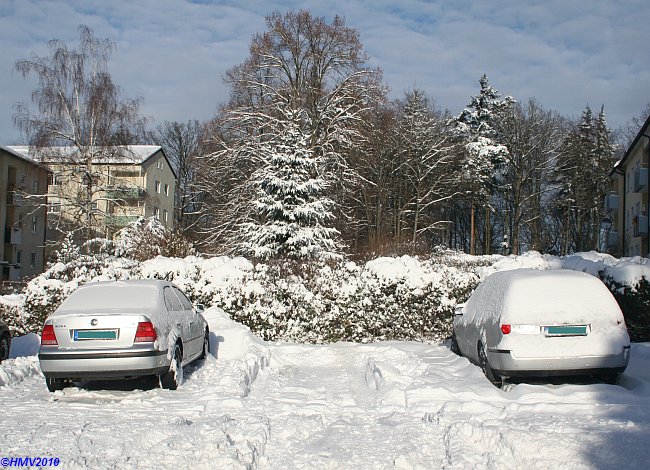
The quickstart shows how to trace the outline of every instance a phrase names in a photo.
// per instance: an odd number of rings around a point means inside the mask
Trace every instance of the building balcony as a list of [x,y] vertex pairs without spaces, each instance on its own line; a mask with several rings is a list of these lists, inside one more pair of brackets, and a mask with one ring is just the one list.
[[635,170],[633,175],[634,187],[634,192],[648,192],[648,168],[641,167],[636,169]]
[[108,188],[105,192],[106,198],[113,200],[120,200],[129,201],[140,200],[146,198],[147,194],[146,189],[142,187],[134,186],[128,187],[114,187]]
[[649,222],[648,218],[647,213],[643,212],[645,213],[640,213],[634,216],[632,220],[633,234],[634,237],[644,237],[648,236],[649,228]]
[[618,231],[609,231],[606,235],[606,248],[609,249],[617,249],[619,244],[619,240],[620,240]]
[[120,228],[124,227],[133,222],[137,220],[142,216],[139,215],[107,215],[105,218],[105,225],[114,228]]
[[606,215],[611,215],[616,212],[619,208],[619,194],[608,194],[605,198],[605,211]]

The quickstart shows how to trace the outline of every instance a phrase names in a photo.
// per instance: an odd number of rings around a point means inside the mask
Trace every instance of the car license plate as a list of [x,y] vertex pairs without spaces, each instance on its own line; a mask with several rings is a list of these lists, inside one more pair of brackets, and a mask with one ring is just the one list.
[[588,334],[588,329],[587,325],[558,325],[556,326],[547,326],[543,327],[544,332],[546,336],[584,336]]
[[111,330],[74,330],[74,341],[95,340],[117,340],[117,332],[116,328]]

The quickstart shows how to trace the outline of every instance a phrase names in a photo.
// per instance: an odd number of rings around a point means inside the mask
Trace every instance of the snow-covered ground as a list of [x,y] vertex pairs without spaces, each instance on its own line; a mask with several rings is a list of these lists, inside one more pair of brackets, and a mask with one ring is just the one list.
[[177,391],[160,390],[152,381],[90,383],[51,394],[47,391],[35,354],[39,343],[36,334],[18,338],[12,348],[13,358],[0,365],[0,457],[48,456],[61,458],[61,468],[171,468],[259,468],[263,469],[362,468],[430,469],[435,468],[645,468],[650,455],[650,344],[633,344],[631,364],[618,386],[595,383],[551,384],[517,384],[504,391],[493,387],[473,364],[451,353],[446,346],[401,341],[367,344],[304,345],[263,342],[214,307],[205,312],[214,333],[212,343],[214,355],[190,368],[185,384]]

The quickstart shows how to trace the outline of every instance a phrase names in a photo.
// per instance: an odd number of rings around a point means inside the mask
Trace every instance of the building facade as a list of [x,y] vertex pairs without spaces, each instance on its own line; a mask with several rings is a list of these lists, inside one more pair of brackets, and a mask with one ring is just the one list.
[[79,159],[76,149],[52,147],[36,149],[28,147],[10,147],[13,151],[46,165],[52,171],[47,189],[49,229],[48,238],[57,238],[69,231],[70,227],[87,225],[91,226],[95,236],[110,238],[119,230],[140,217],[157,217],[166,228],[173,229],[174,217],[174,196],[176,188],[176,175],[162,148],[158,146],[141,145],[99,149],[94,152],[91,165]]
[[49,175],[48,169],[32,159],[14,151],[10,148],[0,146],[0,226],[4,239],[0,247],[0,280],[5,281],[18,281],[31,278],[43,272],[44,266],[45,237],[47,221],[45,193]]
[[607,251],[619,256],[639,256],[648,257],[650,253],[650,230],[648,214],[649,198],[649,177],[648,172],[650,157],[650,118],[649,116],[623,157],[614,167],[610,173],[612,181],[612,189],[605,199],[605,242]]

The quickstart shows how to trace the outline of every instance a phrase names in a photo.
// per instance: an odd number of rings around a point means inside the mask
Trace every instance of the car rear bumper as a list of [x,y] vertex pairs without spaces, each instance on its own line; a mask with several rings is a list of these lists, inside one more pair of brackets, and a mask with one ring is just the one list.
[[61,350],[56,347],[50,348],[43,347],[39,353],[39,360],[43,374],[49,378],[67,378],[72,379],[81,378],[94,379],[135,377],[149,375],[160,375],[168,370],[170,362],[167,356],[167,351],[160,351],[151,347],[108,350]]
[[630,347],[626,346],[617,354],[593,356],[560,357],[550,358],[518,358],[508,350],[488,350],[488,361],[493,371],[497,374],[504,377],[533,377],[583,375],[610,375],[623,373],[629,361]]

